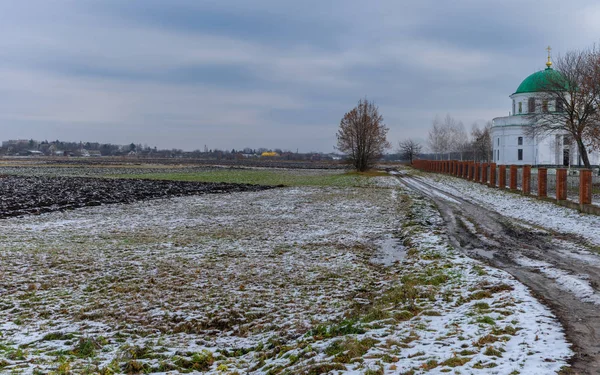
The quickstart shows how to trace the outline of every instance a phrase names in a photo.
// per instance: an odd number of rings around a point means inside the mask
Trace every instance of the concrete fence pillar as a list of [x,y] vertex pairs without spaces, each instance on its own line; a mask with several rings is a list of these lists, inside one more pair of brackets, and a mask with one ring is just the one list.
[[490,167],[489,186],[494,187],[496,187],[496,163],[492,163],[491,162]]
[[497,186],[501,189],[505,189],[506,187],[506,166],[504,165],[500,165],[499,168],[499,186]]
[[510,168],[510,187],[509,185],[510,190],[517,190],[517,176],[518,170],[516,165],[511,165]]
[[538,196],[539,198],[543,198],[547,197],[547,169],[545,168],[538,168]]
[[589,169],[581,169],[580,172],[579,198],[580,205],[588,205],[592,203],[592,171]]
[[560,201],[561,200],[566,200],[567,198],[567,169],[565,168],[558,168],[556,171],[556,199]]
[[523,170],[522,191],[524,195],[529,195],[531,191],[531,165],[525,165],[524,164],[523,169]]

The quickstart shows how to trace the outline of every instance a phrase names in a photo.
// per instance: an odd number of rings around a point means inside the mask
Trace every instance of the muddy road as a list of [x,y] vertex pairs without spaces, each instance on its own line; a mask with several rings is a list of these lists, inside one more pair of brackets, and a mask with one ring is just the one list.
[[507,271],[532,290],[538,299],[546,303],[554,312],[565,328],[567,337],[572,344],[575,355],[571,362],[574,374],[600,374],[600,295],[597,290],[600,286],[600,256],[591,253],[586,246],[586,240],[573,235],[567,235],[534,226],[508,218],[468,200],[439,189],[425,179],[400,173],[397,177],[403,185],[428,197],[434,201],[447,225],[448,233],[454,246],[461,249],[470,256],[481,260],[492,266]]

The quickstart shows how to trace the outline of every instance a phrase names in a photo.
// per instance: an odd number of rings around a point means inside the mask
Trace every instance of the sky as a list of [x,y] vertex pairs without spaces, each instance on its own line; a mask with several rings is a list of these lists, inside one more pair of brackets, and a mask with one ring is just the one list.
[[449,114],[470,127],[509,113],[511,106],[509,97],[526,76],[545,67],[547,46],[552,45],[554,55],[591,46],[600,40],[600,4],[596,1],[574,1],[566,8],[564,1],[495,0],[417,1],[385,0],[367,2],[351,0],[251,0],[0,0],[0,140],[17,139],[92,141],[121,144],[138,143],[160,148],[209,149],[278,148],[303,152],[333,152],[340,120],[362,97],[376,102],[389,129],[388,140],[396,146],[399,140],[410,138],[424,141],[434,117]]

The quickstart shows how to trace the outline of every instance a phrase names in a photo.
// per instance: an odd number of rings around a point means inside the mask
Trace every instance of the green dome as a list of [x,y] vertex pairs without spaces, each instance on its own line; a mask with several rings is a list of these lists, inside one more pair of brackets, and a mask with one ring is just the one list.
[[568,86],[563,77],[562,74],[549,67],[544,70],[534,73],[527,77],[519,86],[514,94],[540,92],[548,89],[549,85],[559,84],[566,90]]

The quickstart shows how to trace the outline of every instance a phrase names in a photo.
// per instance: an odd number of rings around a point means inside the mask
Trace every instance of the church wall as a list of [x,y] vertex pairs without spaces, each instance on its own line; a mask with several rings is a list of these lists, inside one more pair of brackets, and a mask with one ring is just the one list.
[[[507,165],[510,164],[522,165],[535,163],[535,152],[534,140],[525,135],[523,126],[501,126],[492,128],[492,137],[494,158],[494,162]],[[522,160],[519,160],[519,150],[522,150]],[[523,142],[519,146],[519,137]]]

